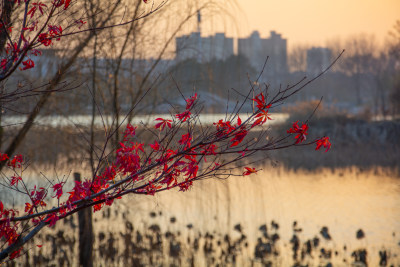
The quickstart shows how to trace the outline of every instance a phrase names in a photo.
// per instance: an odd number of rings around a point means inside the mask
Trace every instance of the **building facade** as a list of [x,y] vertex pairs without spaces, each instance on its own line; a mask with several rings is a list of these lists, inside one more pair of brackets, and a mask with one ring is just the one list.
[[254,31],[248,38],[242,38],[238,39],[238,54],[247,57],[253,67],[257,70],[261,71],[266,61],[267,57],[269,57],[268,62],[263,72],[267,72],[268,76],[277,76],[285,74],[288,72],[287,59],[287,40],[282,38],[280,34],[276,33],[275,31],[271,31],[271,34],[269,38],[261,38],[258,31]]
[[203,63],[209,62],[213,60],[224,60],[233,55],[233,38],[227,38],[224,33],[217,33],[213,36],[205,37],[201,37],[200,32],[194,32],[188,35],[184,35],[176,38],[176,61],[179,62],[188,59],[196,59],[198,62]]

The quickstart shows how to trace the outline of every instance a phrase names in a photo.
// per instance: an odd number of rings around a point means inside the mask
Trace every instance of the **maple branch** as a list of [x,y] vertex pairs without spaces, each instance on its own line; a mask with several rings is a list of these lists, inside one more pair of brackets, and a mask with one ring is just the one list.
[[24,245],[36,235],[43,227],[47,225],[47,223],[42,221],[31,231],[25,236],[23,237],[19,237],[17,241],[0,252],[0,264],[4,262],[1,262],[8,257],[12,253],[17,250]]

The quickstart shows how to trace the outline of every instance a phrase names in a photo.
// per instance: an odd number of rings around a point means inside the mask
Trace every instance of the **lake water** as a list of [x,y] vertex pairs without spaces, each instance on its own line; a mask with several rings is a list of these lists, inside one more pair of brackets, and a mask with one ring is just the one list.
[[[92,116],[89,115],[73,115],[69,116],[39,116],[35,121],[35,126],[49,126],[56,127],[79,126],[90,126]],[[131,124],[135,126],[139,126],[143,124],[155,125],[155,119],[159,118],[172,119],[171,114],[154,114],[150,115],[135,115],[132,120]],[[26,116],[2,116],[2,123],[3,127],[10,126],[18,126],[23,124],[26,120]],[[225,118],[227,114],[200,114],[199,119],[203,125],[209,125],[220,120]],[[289,114],[283,113],[270,113],[273,120],[269,120],[266,124],[271,125],[284,122],[289,118]],[[103,125],[110,126],[114,120],[114,116],[96,116],[94,124],[98,127],[102,127]],[[250,114],[242,113],[238,115],[244,120],[248,118]],[[125,118],[125,116],[120,116],[119,121],[122,122]]]
[[[211,180],[199,182],[190,192],[166,192],[153,197],[133,196],[120,201],[120,213],[127,213],[135,226],[143,229],[154,223],[160,225],[162,231],[180,231],[188,235],[196,233],[213,233],[217,236],[229,235],[239,237],[239,232],[233,227],[240,223],[250,245],[240,254],[245,257],[253,257],[257,239],[262,236],[258,226],[266,224],[271,234],[270,221],[278,222],[280,239],[276,245],[280,252],[279,262],[278,266],[288,266],[293,263],[290,241],[294,233],[293,222],[297,222],[297,228],[302,228],[302,232],[295,232],[302,243],[317,236],[321,241],[321,246],[338,253],[329,260],[336,266],[346,265],[353,261],[352,252],[359,249],[365,249],[369,252],[367,258],[370,266],[377,266],[379,262],[379,251],[384,249],[390,253],[390,263],[400,264],[399,254],[400,250],[400,178],[380,172],[360,172],[356,169],[332,172],[325,170],[310,173],[304,172],[291,172],[273,169],[253,176],[235,177],[225,181]],[[115,230],[115,225],[99,220],[97,225],[103,229]],[[320,233],[323,226],[328,227],[332,240],[325,240]],[[322,260],[317,257],[304,261],[316,267]],[[149,218],[148,211],[162,212],[161,216]],[[357,239],[356,233],[361,228],[366,237]],[[193,224],[193,229],[185,231],[187,224]],[[250,261],[244,259],[242,264],[250,266]],[[171,217],[176,217],[176,223],[171,223]]]
[[[274,234],[279,234],[280,238],[272,245],[278,255],[267,255],[266,259],[274,266],[292,266],[296,262],[310,266],[324,266],[330,262],[335,266],[348,266],[355,260],[354,251],[367,250],[366,260],[369,266],[378,266],[380,260],[379,251],[385,251],[388,256],[387,262],[396,266],[400,265],[400,178],[383,170],[362,172],[355,168],[351,169],[331,171],[326,169],[312,172],[298,171],[289,171],[278,168],[266,168],[255,175],[243,177],[233,177],[226,180],[207,180],[198,182],[190,191],[184,193],[171,190],[152,196],[129,196],[117,201],[111,208],[94,214],[95,248],[95,261],[105,266],[123,266],[127,264],[124,260],[123,251],[127,249],[126,237],[133,243],[142,247],[141,253],[153,253],[151,248],[155,238],[148,229],[155,225],[160,228],[163,252],[158,253],[158,263],[171,264],[182,266],[209,266],[219,262],[223,265],[234,265],[231,261],[222,261],[225,234],[229,235],[232,244],[240,239],[243,233],[247,238],[232,250],[237,266],[260,266],[263,260],[255,257],[255,249],[263,233],[259,228],[265,224],[270,238]],[[319,238],[319,246],[314,248],[311,254],[301,259],[299,252],[297,259],[293,259],[293,234],[299,239],[299,251],[305,248],[306,241]],[[77,231],[68,230],[65,223],[59,222],[55,229],[47,229],[43,233],[61,230],[77,239]],[[35,243],[43,244],[43,256],[50,250],[51,246],[43,234]],[[325,240],[320,232],[325,225],[332,240]],[[179,256],[173,257],[171,248],[172,244],[179,244]],[[194,251],[193,244],[194,239],[199,240],[200,249]],[[362,238],[356,238],[356,232],[361,229],[366,236]],[[332,253],[329,257],[322,256],[321,248]],[[136,242],[139,231],[144,238],[140,243]],[[206,246],[213,242],[213,249],[206,253]],[[127,222],[132,223],[134,231],[127,230]],[[279,225],[279,229],[274,229],[271,225],[272,220]],[[101,248],[114,255],[107,258]],[[74,248],[71,253],[77,253],[77,243],[73,243]],[[78,258],[70,255],[71,260],[75,265]],[[146,261],[144,254],[139,254],[138,259]],[[31,253],[39,253],[40,249],[34,247]],[[295,220],[297,224],[295,233],[293,226]],[[272,243],[264,238],[263,243]],[[4,200],[4,190],[0,198]],[[147,260],[148,266],[152,260]]]

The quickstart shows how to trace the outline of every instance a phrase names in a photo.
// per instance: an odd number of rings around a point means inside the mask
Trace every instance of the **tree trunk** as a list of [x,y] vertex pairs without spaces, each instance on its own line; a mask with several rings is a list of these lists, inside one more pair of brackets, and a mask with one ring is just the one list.
[[6,43],[8,38],[7,33],[8,29],[10,26],[12,11],[15,4],[15,1],[3,1],[2,5],[1,16],[1,21],[6,25],[2,25],[0,29],[0,54],[2,54]]
[[[78,212],[79,236],[79,266],[88,267],[93,267],[93,246],[94,240],[92,220],[92,208],[87,208],[79,211]],[[80,173],[74,173],[74,177],[75,181],[81,181],[81,177]]]

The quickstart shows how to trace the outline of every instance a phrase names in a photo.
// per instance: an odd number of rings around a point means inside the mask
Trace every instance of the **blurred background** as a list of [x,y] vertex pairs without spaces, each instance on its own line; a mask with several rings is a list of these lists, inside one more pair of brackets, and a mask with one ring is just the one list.
[[[306,120],[318,106],[310,121],[310,138],[329,136],[333,145],[329,153],[316,152],[310,147],[299,147],[258,155],[256,167],[263,170],[253,176],[201,181],[189,192],[167,192],[152,197],[132,196],[118,202],[115,206],[93,216],[95,266],[234,266],[400,266],[400,21],[398,0],[306,1],[228,1],[220,0],[184,1],[170,1],[156,14],[129,25],[99,32],[86,46],[63,79],[75,89],[54,93],[41,108],[39,116],[16,151],[26,156],[30,166],[25,173],[35,183],[46,182],[44,178],[72,177],[72,172],[79,172],[83,178],[90,177],[94,162],[91,156],[93,144],[101,148],[105,141],[104,130],[113,128],[126,117],[127,121],[139,126],[138,136],[144,143],[149,139],[145,125],[152,126],[154,118],[174,111],[173,107],[185,104],[182,96],[199,95],[204,120],[211,120],[232,111],[253,86],[268,90],[270,97],[281,88],[296,84],[305,77],[308,81],[331,67],[326,73],[278,106],[271,109],[271,117],[276,120],[270,126],[270,137],[284,135],[293,122]],[[54,244],[31,249],[17,264],[52,265],[77,265],[77,217],[39,235],[37,240]],[[70,37],[69,41],[42,50],[43,54],[35,62],[38,67],[13,75],[7,83],[23,87],[35,86],[51,79],[79,44],[79,38]],[[7,148],[41,96],[31,96],[9,103],[2,103],[0,145],[2,150]],[[122,1],[124,8],[112,17],[109,24],[118,22],[125,13],[134,16],[152,8],[141,1]],[[3,190],[1,198],[16,205],[25,203],[23,199]],[[109,152],[118,145],[118,136],[108,146]],[[250,103],[242,110],[243,116],[252,111]],[[86,0],[99,5],[100,1]],[[344,49],[339,59],[331,66]]]

